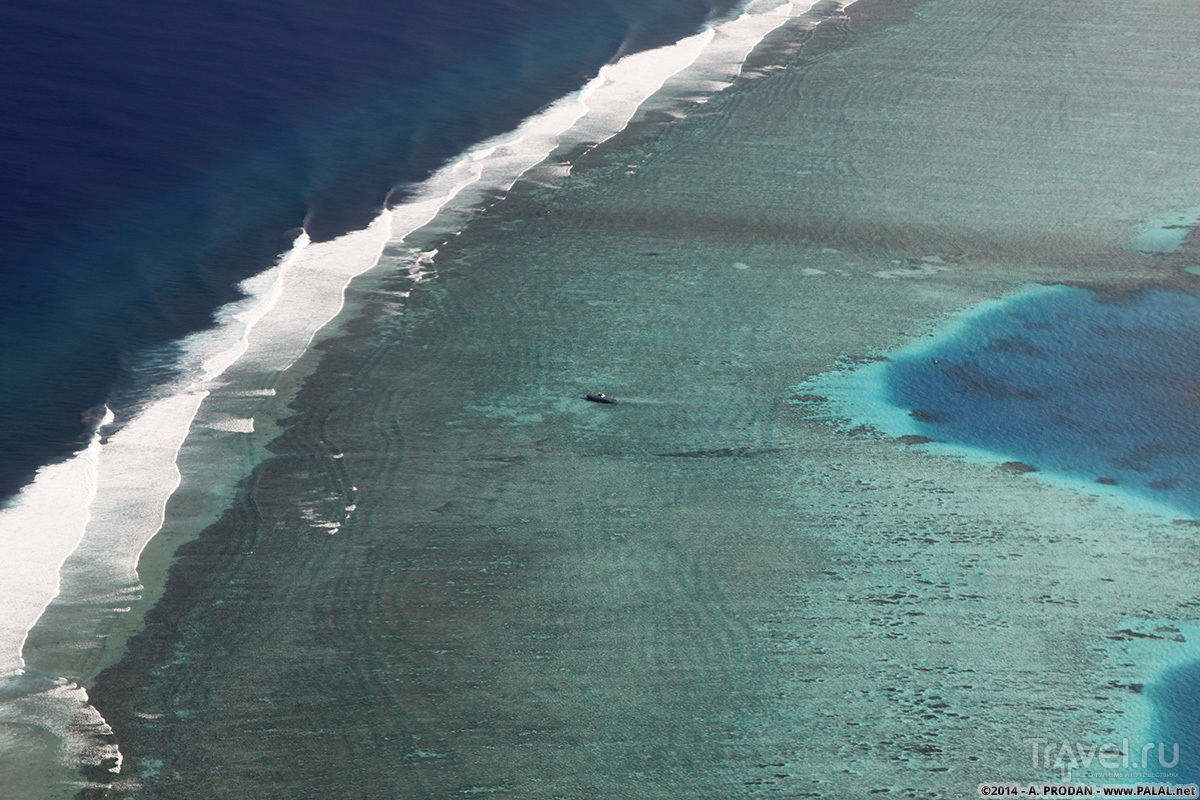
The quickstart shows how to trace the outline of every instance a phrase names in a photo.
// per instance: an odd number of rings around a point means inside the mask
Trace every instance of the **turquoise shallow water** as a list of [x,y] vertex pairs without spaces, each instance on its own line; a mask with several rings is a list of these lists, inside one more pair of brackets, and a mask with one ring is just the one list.
[[[1181,566],[1196,560],[1175,527],[1012,475],[921,454],[864,430],[847,434],[809,416],[792,397],[796,383],[891,352],[965,307],[1013,293],[1029,282],[1080,279],[1118,288],[1184,278],[1178,263],[1128,248],[1138,226],[1195,205],[1200,104],[1192,78],[1198,18],[1179,3],[932,2],[863,5],[817,29],[788,28],[752,58],[743,81],[703,103],[652,117],[581,159],[569,175],[522,184],[414,271],[410,252],[386,251],[378,271],[354,288],[344,335],[320,344],[321,366],[280,416],[286,429],[219,523],[179,550],[164,596],[124,659],[90,687],[128,759],[116,797],[360,796],[641,797],[965,797],[982,781],[1040,776],[1023,738],[1051,734],[1080,740],[1126,728],[1140,662],[1121,650],[1151,615],[1187,617],[1190,578],[1155,573],[1169,552]],[[581,396],[604,390],[623,402],[600,407]]]

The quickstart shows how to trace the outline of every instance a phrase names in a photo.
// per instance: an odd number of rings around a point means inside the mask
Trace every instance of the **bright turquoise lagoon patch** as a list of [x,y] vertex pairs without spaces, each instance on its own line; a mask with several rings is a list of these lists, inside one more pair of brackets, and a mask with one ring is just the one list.
[[1191,208],[1169,217],[1152,221],[1141,227],[1131,244],[1132,249],[1148,253],[1171,253],[1179,251],[1182,247],[1188,234],[1200,221],[1200,208]]

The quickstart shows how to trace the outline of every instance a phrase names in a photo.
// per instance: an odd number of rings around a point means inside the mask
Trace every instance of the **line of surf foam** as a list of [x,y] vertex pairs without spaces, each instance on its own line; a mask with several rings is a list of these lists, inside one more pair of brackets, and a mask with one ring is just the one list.
[[[107,418],[88,447],[68,462],[48,468],[0,514],[0,530],[13,532],[4,542],[14,556],[6,561],[36,579],[0,581],[0,607],[19,610],[0,631],[0,674],[15,675],[23,666],[22,649],[36,620],[54,603],[73,614],[96,615],[89,641],[78,640],[59,650],[74,652],[69,660],[41,659],[52,674],[84,679],[96,660],[79,652],[103,648],[104,628],[139,597],[138,561],[148,542],[161,530],[171,496],[180,484],[179,455],[203,407],[215,393],[244,381],[259,390],[275,376],[291,369],[344,306],[346,289],[354,279],[379,263],[385,248],[401,244],[447,212],[470,211],[484,198],[508,191],[516,181],[556,151],[606,141],[628,126],[641,106],[669,80],[703,82],[716,76],[737,77],[741,62],[765,35],[813,4],[759,2],[735,17],[663,48],[626,56],[606,66],[586,86],[543,109],[510,133],[487,140],[446,165],[421,185],[408,201],[384,210],[368,227],[327,242],[313,243],[303,232],[276,265],[240,285],[247,298],[218,310],[214,327],[180,342],[180,361],[185,377],[128,419]],[[253,420],[228,420],[210,427],[236,437],[254,430]]]
[[[217,310],[214,328],[186,337],[179,345],[181,378],[127,419],[115,419],[110,410],[87,449],[66,462],[46,468],[0,515],[0,528],[18,540],[9,549],[25,557],[12,563],[27,579],[0,582],[0,603],[23,610],[0,629],[0,655],[7,670],[0,684],[0,717],[7,708],[41,708],[46,714],[38,726],[61,739],[64,760],[95,767],[94,737],[77,735],[80,702],[86,704],[86,693],[76,683],[88,677],[103,652],[106,635],[116,617],[130,610],[143,591],[136,566],[147,544],[163,527],[169,501],[183,479],[177,460],[203,405],[233,366],[246,362],[259,371],[279,373],[288,369],[304,350],[314,331],[335,315],[345,283],[375,265],[389,235],[386,214],[367,229],[330,243],[312,244],[303,232],[276,266],[240,284],[246,298]],[[38,624],[54,614],[53,631],[40,641],[26,669],[27,645]],[[334,290],[336,301],[295,303],[315,278],[317,292]],[[115,748],[99,759],[118,772],[122,755]],[[68,685],[69,702],[52,702],[46,698],[60,695]],[[97,730],[107,724],[93,708]],[[50,695],[42,684],[54,682]]]
[[87,691],[77,683],[35,674],[15,675],[0,691],[0,784],[6,797],[36,798],[73,796],[87,785],[77,773],[80,766],[93,775],[118,772],[123,757],[113,739],[113,730],[90,703]]
[[[769,1],[749,3],[738,16],[713,25],[690,40],[684,40],[672,47],[629,56],[605,67],[597,78],[581,91],[582,100],[590,107],[607,111],[598,115],[594,123],[576,126],[570,133],[576,143],[587,142],[590,150],[602,144],[628,127],[650,98],[669,87],[668,99],[677,99],[680,94],[690,93],[693,101],[704,102],[707,96],[728,88],[741,74],[746,60],[765,37],[786,23],[807,13],[817,4],[817,0],[796,0],[780,4]],[[700,45],[686,65],[671,69],[673,60],[683,55],[685,45]]]
[[[0,561],[0,586],[5,596],[3,602],[4,614],[0,616],[0,641],[14,645],[0,650],[0,678],[11,676],[24,666],[20,651],[29,630],[59,590],[60,568],[67,555],[78,546],[90,517],[90,507],[98,492],[98,465],[101,448],[100,427],[112,421],[112,413],[109,409],[86,448],[70,460],[41,468],[33,482],[22,489],[0,516],[0,547],[5,555]],[[71,503],[58,502],[64,496],[78,497],[81,502]]]
[[[490,194],[503,193],[556,152],[589,151],[625,130],[637,117],[639,110],[670,83],[713,92],[728,87],[741,72],[742,65],[757,45],[774,30],[809,11],[818,0],[798,0],[780,3],[775,0],[761,0],[748,4],[738,16],[712,25],[671,45],[627,55],[602,67],[593,79],[526,120],[514,131],[485,141],[427,180],[411,200],[393,210],[393,237],[396,244],[448,211],[467,210]],[[473,174],[474,180],[461,181],[463,174]]]

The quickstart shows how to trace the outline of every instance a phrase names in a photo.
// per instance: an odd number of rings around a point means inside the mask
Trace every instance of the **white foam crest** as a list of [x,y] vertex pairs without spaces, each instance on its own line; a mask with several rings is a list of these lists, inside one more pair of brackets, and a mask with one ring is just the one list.
[[[175,385],[175,393],[149,403],[102,444],[99,431],[86,449],[62,464],[45,467],[0,515],[0,544],[7,556],[0,568],[0,602],[7,611],[0,622],[0,674],[12,674],[24,666],[20,651],[31,627],[62,590],[64,602],[115,611],[128,605],[113,606],[112,589],[138,584],[137,562],[145,546],[162,527],[168,501],[182,480],[176,460],[213,381],[235,365],[273,374],[287,370],[306,349],[314,335],[341,311],[345,287],[357,275],[374,266],[390,233],[386,211],[369,228],[317,245],[302,234],[276,267],[241,284],[250,296],[217,311],[215,328],[187,337],[181,344],[183,369],[193,377]],[[207,427],[243,434],[253,432],[253,420],[226,415]],[[274,390],[243,391],[249,396],[269,396]]]
[[265,389],[235,390],[227,391],[214,391],[213,394],[223,398],[254,398],[271,397],[276,396],[277,392],[274,388],[267,388]]
[[693,65],[716,36],[716,29],[710,27],[697,34],[667,46],[626,56],[602,68],[598,76],[580,91],[580,100],[589,107],[589,116],[572,130],[570,139],[575,142],[598,146],[626,128],[644,102],[664,86],[667,80]]
[[[5,611],[0,617],[0,676],[12,675],[24,666],[21,650],[28,633],[48,604],[59,592],[61,566],[83,537],[98,490],[97,477],[102,438],[99,426],[87,447],[68,460],[39,469],[34,481],[25,487],[0,513],[0,551],[5,555],[0,561],[0,605]],[[101,425],[112,423],[113,413],[108,409]]]
[[254,418],[221,417],[206,423],[206,427],[216,430],[241,433],[254,433]]
[[751,3],[739,17],[718,23],[695,35],[668,46],[627,56],[603,68],[598,76],[581,91],[581,99],[589,108],[588,119],[570,131],[569,138],[576,143],[598,146],[626,128],[649,99],[671,82],[695,90],[714,92],[728,88],[741,73],[743,63],[757,45],[771,32],[791,19],[809,11],[817,0],[800,0],[778,4],[768,0],[761,3]]
[[[325,243],[311,243],[304,234],[274,268],[241,284],[249,296],[217,311],[215,328],[187,337],[181,344],[183,373],[190,375],[173,386],[175,393],[150,402],[102,444],[99,434],[88,448],[64,464],[45,468],[0,519],[0,540],[10,557],[4,561],[12,576],[0,571],[0,603],[11,610],[0,624],[0,669],[10,673],[23,667],[20,651],[29,630],[55,597],[75,608],[88,608],[99,620],[128,609],[129,598],[113,595],[113,588],[138,586],[137,562],[146,545],[163,526],[168,502],[182,480],[177,458],[213,382],[235,366],[268,375],[284,372],[305,352],[314,335],[341,311],[346,286],[355,277],[375,265],[390,234],[389,214],[385,212],[368,228]],[[217,413],[204,428],[246,435],[254,430],[253,418]],[[249,389],[232,392],[248,397],[271,396],[274,389]]]
[[316,334],[337,316],[343,306],[345,289],[353,279],[376,265],[390,237],[393,212],[384,210],[367,228],[321,243],[306,243],[295,258],[288,261],[286,271],[281,271],[279,288],[268,313],[260,315],[248,331],[238,366],[258,371],[281,372],[290,368],[306,350]]
[[698,65],[707,75],[697,77],[702,87],[714,91],[721,91],[731,85],[733,79],[741,75],[745,62],[755,47],[765,36],[790,19],[806,13],[816,4],[816,0],[797,0],[772,7],[762,8],[762,4],[752,4],[739,16],[716,27],[714,40],[706,49],[702,64]]
[[113,602],[119,598],[111,593],[114,587],[138,586],[137,559],[145,546],[161,528],[166,515],[166,505],[182,478],[176,460],[207,391],[193,390],[158,400],[147,407],[106,442],[99,455],[96,499],[92,502],[91,517],[84,534],[63,570],[65,599],[95,603]]
[[[661,90],[670,79],[686,81],[695,88],[724,89],[740,72],[741,64],[763,37],[790,19],[812,8],[816,0],[800,0],[794,3],[773,4],[769,1],[751,5],[743,14],[667,46],[626,56],[601,68],[595,79],[525,120],[516,130],[487,140],[443,167],[421,185],[412,199],[392,209],[392,238],[398,243],[436,219],[446,209],[468,207],[490,192],[507,192],[514,183],[558,149],[582,146],[594,147],[624,130],[647,100]],[[547,176],[570,174],[570,167],[546,167]]]
[[611,137],[627,126],[641,104],[662,87],[665,81],[694,62],[714,35],[710,29],[668,46],[624,57],[601,68],[597,75],[580,89],[556,101],[523,122],[515,131],[487,140],[445,166],[427,181],[412,201],[396,209],[393,237],[400,241],[433,220],[469,187],[473,187],[468,202],[477,201],[484,192],[508,190],[519,179],[560,147],[596,143]]
[[[112,742],[112,728],[92,705],[85,689],[76,683],[39,675],[23,675],[5,680],[0,688],[0,749],[9,757],[0,759],[0,784],[14,796],[43,796],[55,784],[72,793],[83,785],[77,773],[80,766],[90,767],[114,775],[120,772],[123,758],[118,746]],[[35,759],[15,757],[20,753],[28,753],[32,750],[44,752],[44,756],[62,766],[55,771]]]
[[212,380],[220,375],[249,349],[251,332],[256,324],[267,314],[276,307],[283,294],[283,284],[290,267],[300,258],[311,242],[307,233],[302,232],[296,239],[290,252],[274,267],[241,283],[238,288],[247,295],[246,299],[224,307],[216,314],[217,330],[223,333],[229,331],[241,332],[239,338],[231,345],[222,351],[203,359],[201,366],[204,380]]
[[439,170],[423,183],[411,199],[392,209],[390,234],[392,239],[401,240],[416,230],[428,224],[455,198],[467,187],[478,182],[483,173],[479,161],[491,148],[468,152]]

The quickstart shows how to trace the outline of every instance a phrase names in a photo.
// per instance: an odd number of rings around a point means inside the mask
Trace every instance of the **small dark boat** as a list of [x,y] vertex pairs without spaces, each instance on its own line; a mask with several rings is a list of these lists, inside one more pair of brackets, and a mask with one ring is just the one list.
[[584,396],[586,400],[599,403],[612,404],[618,403],[616,399],[608,396],[604,393],[600,392],[601,393],[589,393]]

